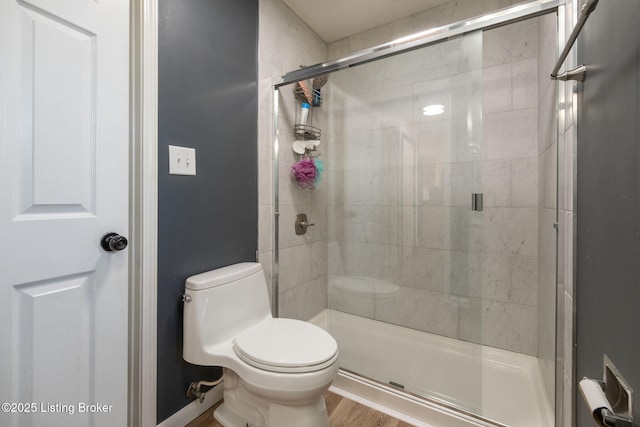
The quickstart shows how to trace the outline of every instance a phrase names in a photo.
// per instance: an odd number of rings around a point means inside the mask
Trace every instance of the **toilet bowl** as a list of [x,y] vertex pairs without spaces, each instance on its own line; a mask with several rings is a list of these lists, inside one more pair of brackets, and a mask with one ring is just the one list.
[[323,394],[329,387],[338,370],[338,351],[336,341],[324,330],[307,322],[291,319],[273,318],[270,311],[268,293],[264,275],[260,263],[241,263],[200,274],[187,279],[185,286],[183,357],[189,363],[206,366],[220,366],[224,368],[224,402],[213,415],[224,427],[289,427],[325,427],[329,425]]

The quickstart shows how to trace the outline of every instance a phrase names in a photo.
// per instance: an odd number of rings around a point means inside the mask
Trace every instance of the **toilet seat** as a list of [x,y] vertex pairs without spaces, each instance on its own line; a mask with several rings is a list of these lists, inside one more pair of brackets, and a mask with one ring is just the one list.
[[293,319],[267,318],[236,336],[233,340],[233,347],[238,357],[248,364],[257,368],[274,372],[292,373],[311,372],[323,369],[333,364],[337,358],[337,344],[331,335],[322,329],[309,323]]

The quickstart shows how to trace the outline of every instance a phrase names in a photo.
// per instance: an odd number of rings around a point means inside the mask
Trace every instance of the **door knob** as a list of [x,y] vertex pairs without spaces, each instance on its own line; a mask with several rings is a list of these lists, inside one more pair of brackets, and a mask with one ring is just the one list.
[[114,232],[111,232],[104,235],[101,239],[100,244],[103,249],[108,252],[120,251],[126,248],[128,244],[128,242],[126,238]]

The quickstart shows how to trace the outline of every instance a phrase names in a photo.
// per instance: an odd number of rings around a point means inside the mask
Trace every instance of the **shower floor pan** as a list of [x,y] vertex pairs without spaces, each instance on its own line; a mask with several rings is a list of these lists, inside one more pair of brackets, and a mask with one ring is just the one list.
[[447,427],[487,426],[540,427],[553,426],[553,412],[545,393],[538,360],[533,357],[422,332],[332,310],[325,310],[309,321],[331,332],[339,345],[341,370],[332,387],[333,391],[418,426]]

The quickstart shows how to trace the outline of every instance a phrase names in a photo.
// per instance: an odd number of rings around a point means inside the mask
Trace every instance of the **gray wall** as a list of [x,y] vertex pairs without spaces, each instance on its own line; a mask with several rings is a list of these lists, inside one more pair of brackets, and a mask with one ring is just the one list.
[[[194,274],[242,261],[255,261],[257,246],[257,54],[258,2],[254,0],[167,0],[159,3],[159,204],[158,249],[158,374],[157,421],[161,422],[190,402],[184,394],[191,381],[217,378],[221,372],[219,368],[201,368],[186,363],[182,358],[182,295],[186,278]],[[197,176],[168,175],[168,144],[196,148]]]
[[[576,286],[577,336],[577,379],[587,376],[602,379],[602,356],[607,353],[637,393],[640,388],[640,343],[638,339],[640,288],[640,154],[639,148],[640,127],[640,3],[624,0],[602,1],[586,25],[580,40],[577,62],[589,65],[587,79],[581,87],[578,124],[577,217],[577,279]],[[577,413],[577,426],[584,427],[594,425],[578,392]],[[640,403],[636,397],[634,426],[640,425]]]

